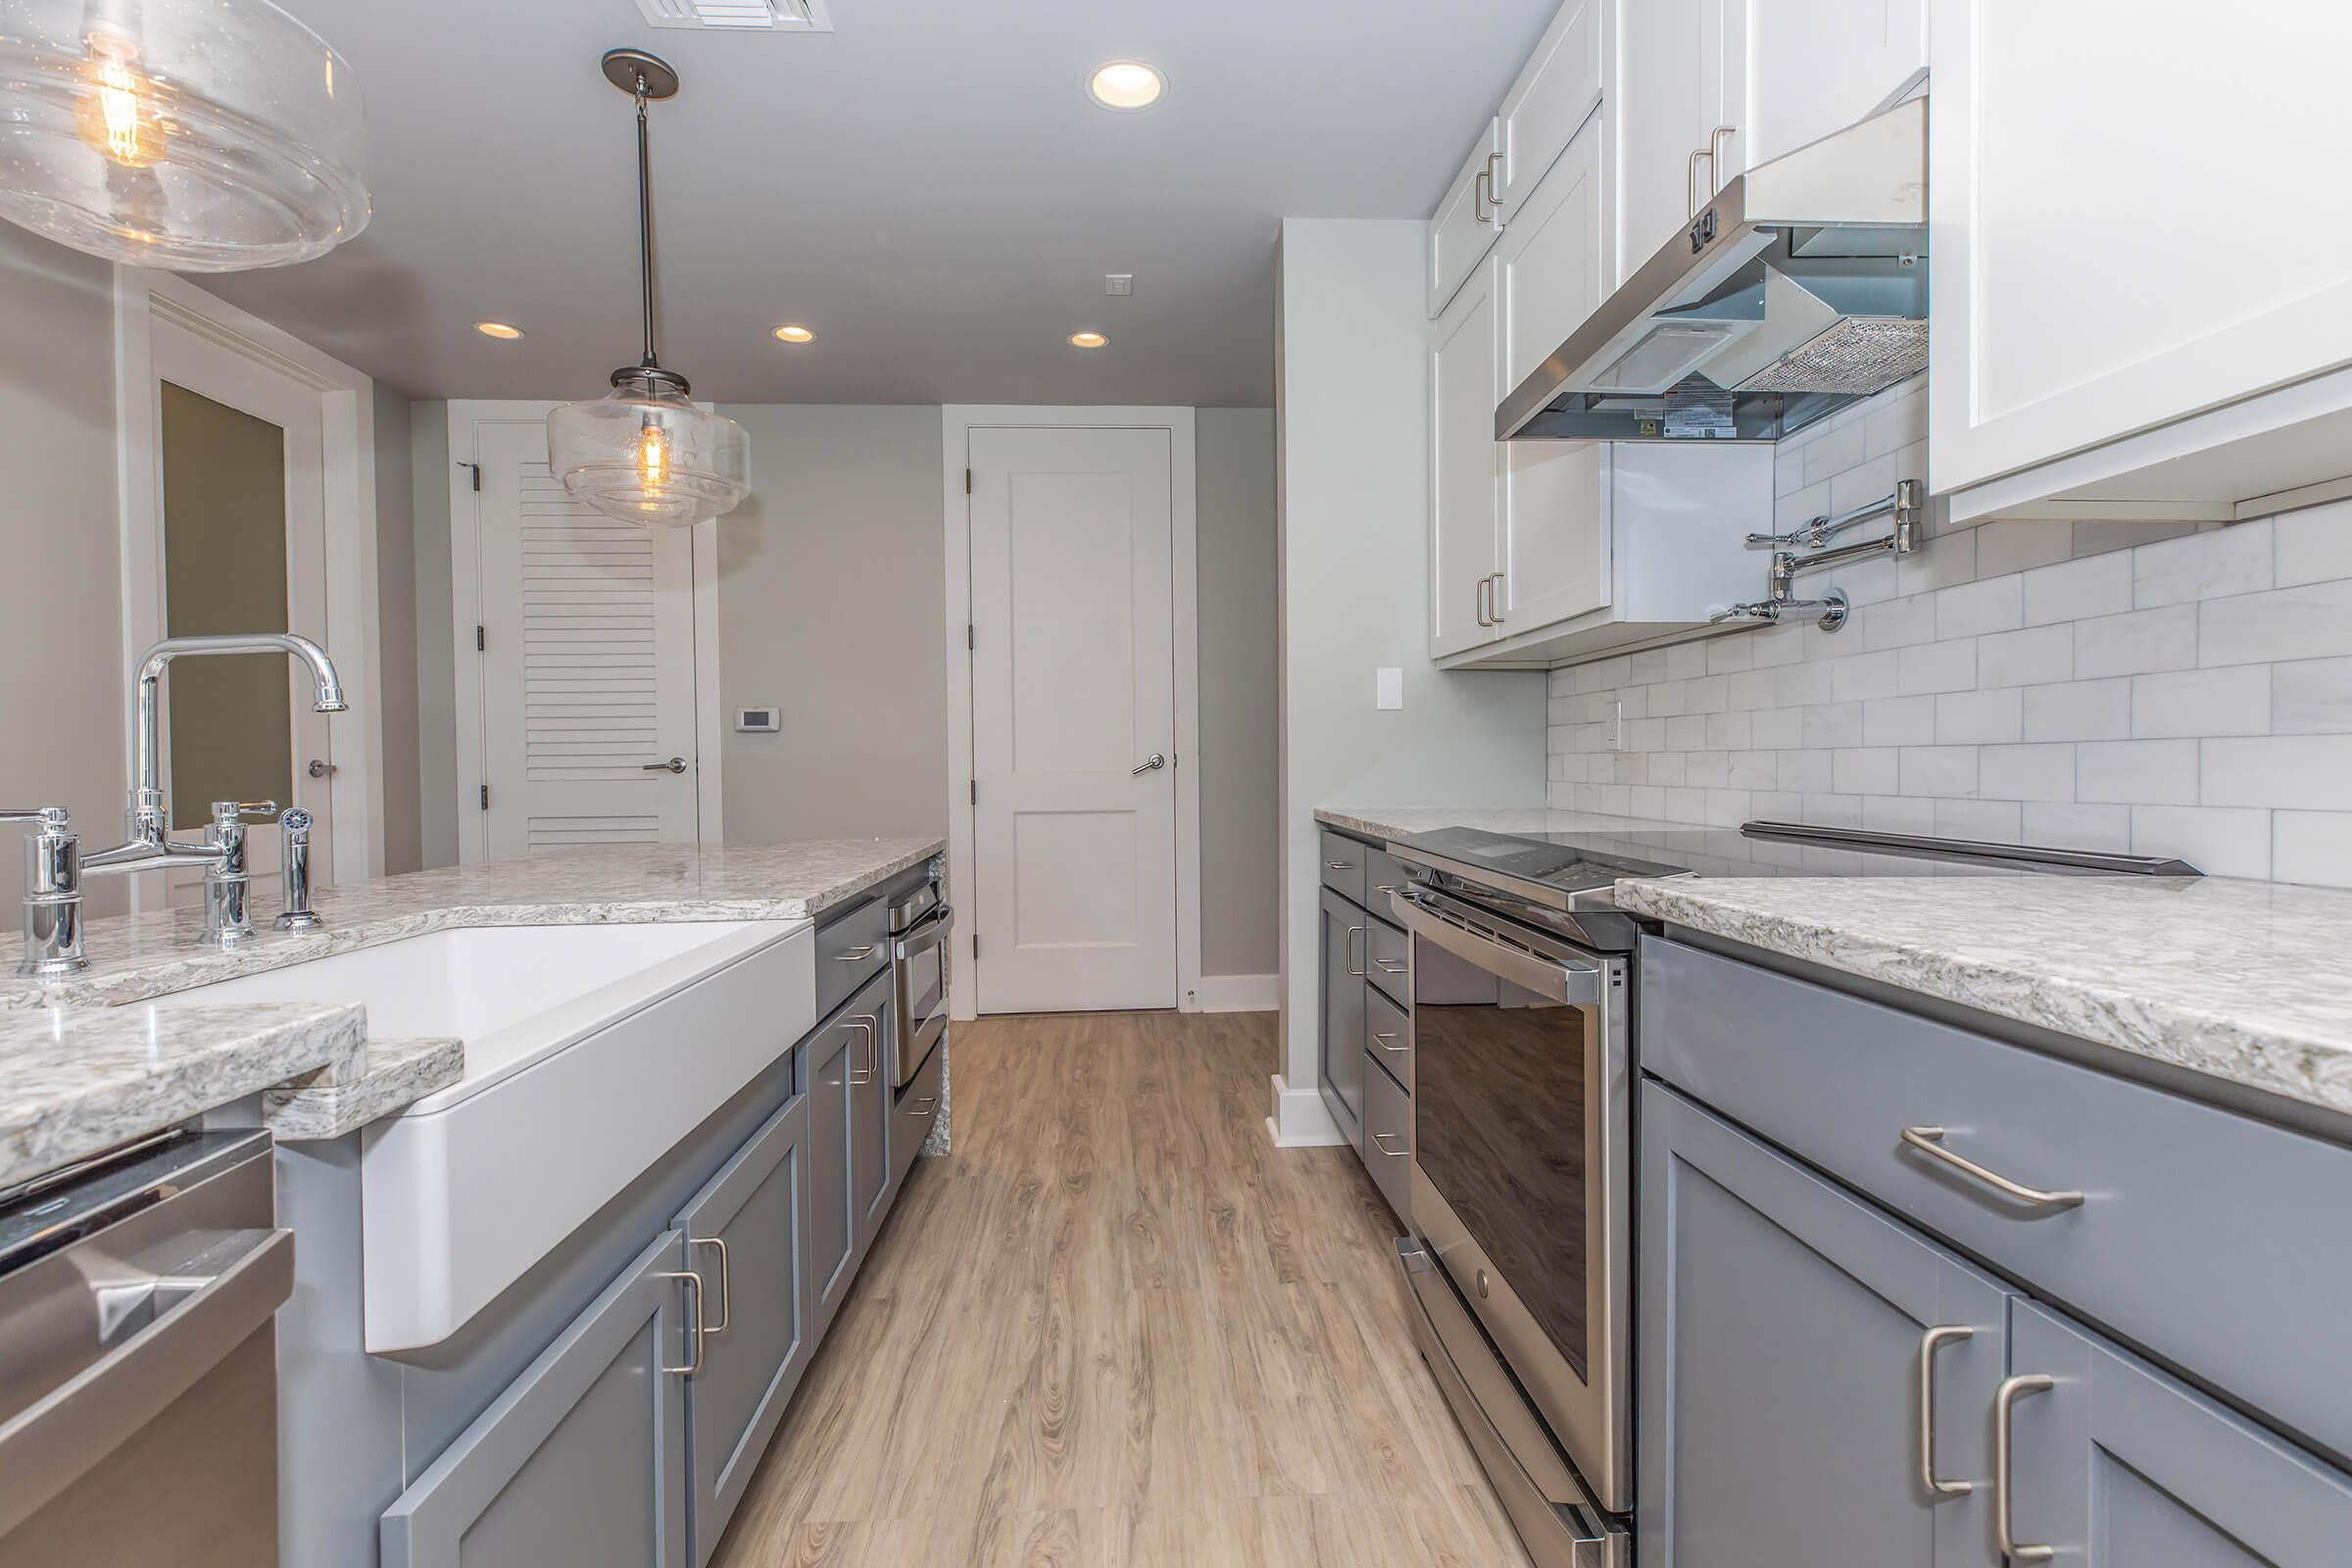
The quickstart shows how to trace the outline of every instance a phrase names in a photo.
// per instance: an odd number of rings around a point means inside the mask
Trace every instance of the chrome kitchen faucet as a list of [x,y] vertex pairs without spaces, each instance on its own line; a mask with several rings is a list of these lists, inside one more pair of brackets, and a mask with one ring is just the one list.
[[[246,850],[247,816],[276,814],[274,802],[214,802],[206,839],[201,845],[170,841],[168,806],[160,782],[161,679],[169,663],[178,658],[282,652],[305,662],[316,680],[315,711],[337,712],[348,710],[334,665],[322,648],[298,634],[266,634],[173,637],[153,645],[141,662],[133,691],[136,741],[125,843],[84,857],[64,807],[0,809],[0,821],[35,823],[39,830],[27,839],[23,975],[51,979],[85,969],[79,907],[82,877],[189,865],[204,869],[204,946],[229,950],[253,939]],[[288,811],[284,824],[290,838],[299,838],[306,894],[309,813]]]

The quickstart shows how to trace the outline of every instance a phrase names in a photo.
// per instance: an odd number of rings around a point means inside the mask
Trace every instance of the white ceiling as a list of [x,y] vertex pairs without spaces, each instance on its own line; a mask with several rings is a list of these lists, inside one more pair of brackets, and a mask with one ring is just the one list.
[[[330,353],[417,396],[558,397],[590,393],[638,353],[631,106],[598,72],[605,48],[645,46],[678,67],[685,90],[652,110],[662,357],[714,401],[1270,404],[1275,240],[1282,217],[1418,217],[1432,208],[1557,0],[833,0],[832,35],[654,30],[626,0],[282,0],[349,58],[368,93],[373,220],[362,237],[314,264],[199,281]],[[1166,72],[1170,94],[1150,112],[1114,115],[1093,106],[1083,87],[1095,66],[1139,57]],[[470,330],[483,318],[520,324],[524,341],[497,344]],[[817,342],[791,349],[768,335],[780,321],[810,324]],[[1084,354],[1064,341],[1087,326],[1108,333],[1110,348]],[[1102,273],[1134,272],[1133,298],[1105,298]]]

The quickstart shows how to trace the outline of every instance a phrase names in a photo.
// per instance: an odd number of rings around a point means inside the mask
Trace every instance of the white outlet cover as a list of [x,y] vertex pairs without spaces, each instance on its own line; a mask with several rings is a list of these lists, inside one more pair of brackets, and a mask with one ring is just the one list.
[[1403,706],[1402,671],[1400,667],[1376,667],[1375,696],[1376,710],[1401,710]]
[[1106,296],[1129,296],[1133,293],[1134,275],[1127,273],[1111,273],[1104,276]]

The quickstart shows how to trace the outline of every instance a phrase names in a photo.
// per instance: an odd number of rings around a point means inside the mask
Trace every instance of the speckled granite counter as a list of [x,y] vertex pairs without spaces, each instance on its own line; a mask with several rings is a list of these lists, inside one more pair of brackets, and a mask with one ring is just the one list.
[[319,892],[314,904],[328,922],[323,932],[278,936],[266,929],[275,910],[274,888],[255,898],[258,941],[228,954],[196,948],[201,914],[191,908],[92,921],[84,928],[91,969],[58,984],[0,980],[0,1186],[261,1091],[265,1121],[285,1139],[337,1138],[461,1078],[464,1045],[454,1040],[368,1040],[361,1007],[234,1004],[153,1007],[137,1004],[170,993],[443,929],[470,926],[812,919],[944,852],[943,840],[883,838],[749,847],[640,846],[588,849],[390,877]]
[[1370,839],[1393,841],[1447,827],[1465,827],[1505,834],[1529,834],[1590,832],[1622,832],[1690,829],[1697,824],[1542,808],[1322,808],[1313,812],[1317,822]]
[[1619,882],[1619,908],[2342,1113],[2352,1114],[2352,892],[2240,880],[2021,876],[1968,878],[1690,879]]

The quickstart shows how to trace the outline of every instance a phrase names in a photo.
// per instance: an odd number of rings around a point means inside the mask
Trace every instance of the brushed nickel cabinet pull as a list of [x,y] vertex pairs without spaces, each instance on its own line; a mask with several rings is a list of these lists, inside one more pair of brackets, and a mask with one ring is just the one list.
[[2047,1191],[2030,1187],[2003,1176],[1942,1146],[1947,1130],[1941,1127],[1922,1126],[1902,1128],[1900,1136],[1905,1145],[1981,1182],[2017,1200],[2041,1207],[2062,1208],[2078,1206],[2085,1200],[2082,1191]]
[[720,1319],[715,1325],[707,1325],[703,1332],[707,1334],[726,1332],[731,1322],[731,1259],[726,1242],[721,1238],[689,1238],[688,1248],[703,1247],[714,1249],[718,1254],[720,1278]]
[[1350,926],[1347,928],[1346,951],[1346,971],[1349,976],[1360,977],[1365,974],[1365,970],[1354,962],[1352,956],[1356,939],[1365,935],[1365,927]]
[[1375,1132],[1370,1135],[1377,1150],[1382,1153],[1391,1157],[1404,1157],[1406,1151],[1400,1148],[1396,1149],[1390,1149],[1386,1141],[1398,1135]]
[[665,1374],[693,1377],[703,1370],[706,1330],[704,1326],[704,1283],[700,1274],[691,1270],[663,1272],[653,1277],[677,1281],[692,1288],[693,1296],[692,1311],[688,1320],[692,1334],[692,1354],[687,1363],[681,1366],[661,1365],[659,1370]]
[[1936,1350],[1946,1344],[1964,1341],[1972,1337],[1975,1330],[1964,1326],[1938,1326],[1928,1329],[1922,1337],[1920,1350],[1920,1406],[1919,1460],[1922,1480],[1931,1494],[1938,1495],[1963,1495],[1973,1492],[1973,1483],[1965,1480],[1948,1481],[1937,1478],[1935,1453],[1935,1359]]
[[1996,1391],[1994,1430],[1995,1443],[1994,1508],[1996,1543],[2003,1556],[2016,1563],[2040,1563],[2052,1559],[2056,1548],[2047,1544],[2021,1544],[2016,1541],[2012,1515],[2014,1501],[2012,1476],[2013,1447],[2012,1433],[2015,1401],[2023,1396],[2046,1392],[2055,1387],[2054,1379],[2045,1375],[2021,1375],[2007,1378]]

